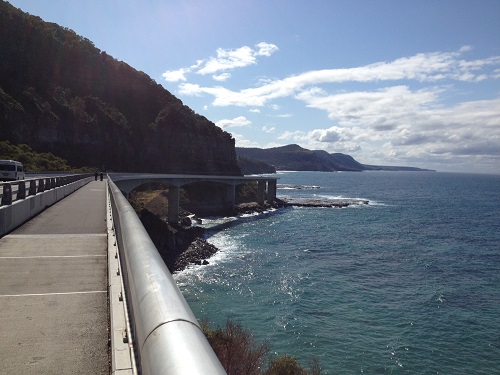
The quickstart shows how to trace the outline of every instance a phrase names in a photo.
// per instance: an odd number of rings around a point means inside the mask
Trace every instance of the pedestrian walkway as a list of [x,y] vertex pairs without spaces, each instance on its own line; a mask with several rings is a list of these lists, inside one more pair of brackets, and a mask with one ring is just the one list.
[[0,239],[0,374],[109,374],[107,275],[106,183],[105,181],[92,181],[32,219],[21,227]]

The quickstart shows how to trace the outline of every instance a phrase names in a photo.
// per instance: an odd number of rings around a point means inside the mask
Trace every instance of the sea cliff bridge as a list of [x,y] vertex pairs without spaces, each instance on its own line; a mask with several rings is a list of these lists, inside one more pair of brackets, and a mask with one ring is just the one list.
[[235,205],[235,186],[249,182],[258,182],[259,204],[276,198],[276,178],[264,177],[125,174],[113,174],[101,181],[89,175],[47,176],[9,183],[0,183],[0,327],[0,360],[3,374],[73,373],[77,374],[226,374],[204,335],[199,324],[126,197],[134,188],[156,181],[169,187],[169,221],[179,221],[179,191],[182,186],[199,182],[210,182],[227,185],[227,206]]

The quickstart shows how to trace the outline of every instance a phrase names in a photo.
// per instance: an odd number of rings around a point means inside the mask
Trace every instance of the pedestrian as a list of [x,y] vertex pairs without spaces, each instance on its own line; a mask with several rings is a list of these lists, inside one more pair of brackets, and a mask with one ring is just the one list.
[[100,176],[100,181],[103,181],[103,174],[101,171]]
[[97,181],[98,177],[98,173],[96,170],[95,175],[95,181]]

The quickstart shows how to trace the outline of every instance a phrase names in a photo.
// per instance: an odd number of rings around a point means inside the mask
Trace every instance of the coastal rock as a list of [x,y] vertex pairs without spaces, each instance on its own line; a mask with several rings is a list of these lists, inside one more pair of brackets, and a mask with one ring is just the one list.
[[359,199],[351,199],[345,198],[333,199],[301,198],[287,198],[283,200],[287,205],[291,206],[302,207],[322,207],[343,208],[348,207],[354,205],[365,205],[369,204],[369,200]]
[[234,214],[239,215],[258,213],[262,213],[269,210],[274,209],[285,207],[287,206],[286,202],[280,199],[275,199],[274,201],[270,202],[265,201],[264,205],[261,205],[256,202],[250,202],[237,204],[234,209]]
[[180,270],[184,269],[191,264],[203,265],[207,265],[208,261],[205,259],[210,257],[218,251],[217,248],[201,238],[196,238],[185,251],[182,252],[177,258],[174,264],[174,270]]
[[202,265],[204,260],[216,253],[218,249],[203,239],[205,232],[203,228],[194,226],[190,227],[186,227],[179,225],[172,225],[168,223],[162,218],[146,209],[142,209],[139,213],[141,221],[160,254],[170,272],[180,271],[185,268],[190,264],[198,262]]

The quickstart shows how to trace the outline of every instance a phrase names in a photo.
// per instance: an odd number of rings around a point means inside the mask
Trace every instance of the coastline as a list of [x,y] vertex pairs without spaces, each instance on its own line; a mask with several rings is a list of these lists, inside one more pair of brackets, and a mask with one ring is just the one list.
[[[232,214],[238,217],[242,217],[246,215],[258,215],[265,214],[285,208],[292,207],[341,208],[345,208],[354,205],[365,205],[369,204],[369,200],[355,199],[277,199],[273,202],[260,205],[256,202],[245,203],[237,204]],[[183,270],[190,265],[206,265],[210,264],[210,259],[219,249],[215,246],[206,240],[204,235],[208,230],[200,227],[195,225],[195,227],[202,230],[201,236],[198,236],[193,239],[187,249],[181,252],[174,263],[173,272],[178,272]],[[182,232],[190,230],[192,221],[202,222],[204,218],[198,218],[191,214],[188,216],[184,217],[184,222],[190,226],[186,227],[180,226],[177,230]],[[213,228],[209,230],[213,232]]]
[[[141,221],[171,273],[182,271],[191,265],[206,265],[210,263],[210,258],[220,250],[206,240],[206,234],[208,230],[198,225],[203,219],[181,208],[181,219],[179,224],[172,224],[167,222],[166,212],[168,212],[168,200],[166,194],[162,191],[149,191],[142,195],[135,196],[132,200],[137,213]],[[253,215],[266,213],[289,207],[311,207],[344,208],[354,205],[368,205],[368,200],[357,199],[305,198],[278,198],[271,202],[267,202],[263,205],[253,201],[237,204],[231,212],[220,212],[216,217]]]

